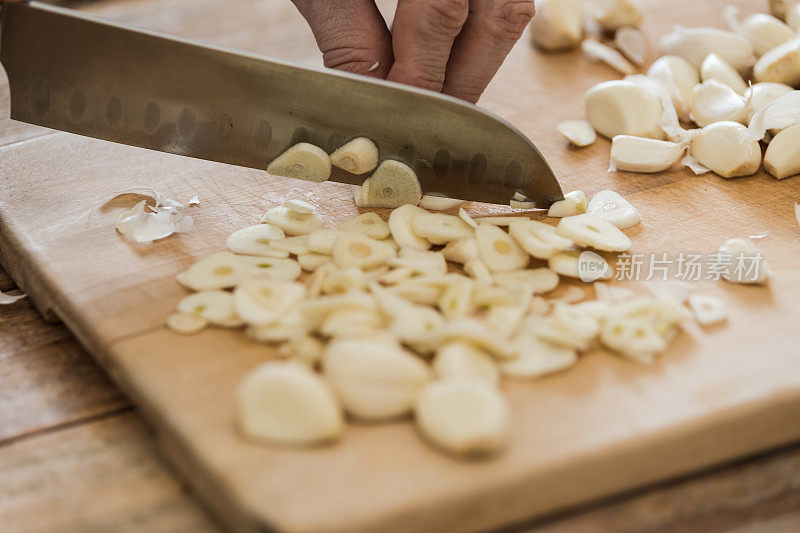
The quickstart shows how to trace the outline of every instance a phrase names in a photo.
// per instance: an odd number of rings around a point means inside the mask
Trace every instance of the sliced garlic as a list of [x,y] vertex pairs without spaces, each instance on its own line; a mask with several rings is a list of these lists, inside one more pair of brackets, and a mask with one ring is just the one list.
[[401,267],[409,269],[414,273],[427,274],[447,274],[447,266],[445,258],[441,253],[421,250],[409,247],[400,248],[399,256],[390,261],[391,266],[396,267]]
[[167,318],[166,323],[167,327],[174,332],[188,335],[197,333],[206,328],[209,323],[208,319],[199,314],[191,313],[178,312],[172,314]]
[[176,309],[179,313],[200,317],[212,323],[216,323],[223,321],[236,314],[233,297],[229,292],[218,290],[204,290],[185,297],[177,304]]
[[379,152],[377,146],[370,139],[363,137],[359,137],[348,142],[333,152],[330,156],[330,160],[332,165],[356,175],[364,174],[373,170],[378,166]]
[[391,290],[395,293],[414,303],[429,305],[435,305],[438,301],[444,289],[447,285],[445,276],[433,277],[416,277],[396,284]]
[[581,45],[582,49],[587,56],[594,60],[602,62],[619,72],[625,75],[635,74],[636,69],[620,52],[604,44],[592,39],[585,39]]
[[631,0],[591,0],[590,4],[591,8],[591,13],[603,29],[613,31],[626,26],[637,26],[641,21],[643,17],[641,11],[635,3]]
[[393,160],[384,160],[374,172],[362,185],[361,194],[365,201],[364,207],[381,208],[397,208],[407,204],[417,205],[421,201],[422,193],[417,176],[413,169],[401,162]]
[[323,373],[339,396],[347,412],[358,418],[375,421],[391,419],[406,415],[410,412],[417,397],[431,378],[431,371],[424,362],[404,349],[395,341],[387,336],[355,339],[336,339],[328,345],[323,360]]
[[325,382],[306,366],[295,362],[268,362],[249,372],[239,386],[237,392],[239,426],[248,437],[290,444],[316,444],[338,439],[344,431],[344,421],[339,403]]
[[574,48],[581,42],[584,31],[584,15],[583,2],[579,0],[540,0],[536,6],[536,15],[531,22],[530,27],[531,38],[534,44],[547,51],[560,51]]
[[641,221],[641,217],[637,209],[619,194],[613,191],[607,190],[603,190],[594,195],[588,205],[587,212],[612,224],[621,229],[625,229],[633,226],[637,224]]
[[385,273],[376,280],[383,285],[395,285],[410,278],[415,274],[414,271],[408,268],[400,267],[402,268],[395,268]]
[[708,27],[690,28],[677,27],[673,32],[663,37],[658,44],[663,55],[671,55],[683,57],[695,66],[699,68],[705,58],[712,53],[717,54],[741,73],[746,72],[755,62],[753,46],[747,39],[728,31]]
[[530,257],[506,232],[495,226],[482,224],[474,231],[480,258],[492,272],[499,272],[516,270],[525,268],[529,264]]
[[506,444],[509,428],[509,411],[503,396],[493,385],[479,379],[471,378],[451,378],[429,384],[417,399],[414,412],[417,426],[424,437],[443,450],[453,454],[465,456],[484,455],[496,452]]
[[298,213],[306,214],[314,212],[314,206],[308,202],[298,199],[291,199],[281,204],[286,208]]
[[302,270],[301,266],[298,262],[291,259],[287,259],[267,257],[243,257],[244,262],[248,264],[249,268],[249,277],[265,278],[277,281],[293,281],[300,277]]
[[655,355],[667,348],[667,341],[657,332],[655,327],[647,317],[636,317],[622,316],[609,318],[603,323],[600,334],[600,338],[603,344],[625,357],[635,362],[646,365],[653,364],[655,360]]
[[[558,235],[555,227],[541,222],[529,220],[518,220],[511,223],[509,227],[509,233],[523,249],[533,257],[541,259],[548,259],[557,253],[568,249],[574,244],[571,240]],[[583,199],[585,203],[585,195]]]
[[534,269],[520,270],[501,272],[494,273],[494,281],[499,286],[511,290],[516,290],[531,294],[541,294],[553,291],[558,286],[559,278],[555,272],[547,268],[538,268]]
[[787,42],[777,47],[770,50],[760,57],[753,69],[753,74],[756,82],[770,82],[781,83],[795,87],[800,86],[800,38]]
[[761,56],[770,50],[786,42],[796,38],[795,31],[782,21],[770,15],[761,13],[757,13],[746,18],[741,24],[738,29],[738,34],[750,41],[753,46],[756,56]]
[[700,79],[698,69],[683,57],[675,56],[663,56],[655,61],[647,71],[647,76],[663,83],[670,95],[679,118],[684,121],[690,120],[690,107],[693,96],[693,88],[700,83]]
[[240,281],[249,276],[249,266],[243,257],[237,256],[229,252],[218,252],[204,258],[195,263],[185,271],[176,276],[176,280],[184,286],[196,291],[228,288],[236,286]]
[[320,148],[308,143],[300,143],[291,147],[276,158],[267,167],[267,172],[274,175],[293,178],[315,182],[324,182],[330,177],[331,169],[331,161],[327,153]]
[[477,228],[478,223],[473,219],[465,209],[459,208],[458,216],[473,229]]
[[478,309],[483,310],[487,310],[494,306],[504,305],[515,305],[518,301],[518,293],[513,293],[507,289],[501,287],[477,284],[473,291],[473,306]]
[[599,250],[620,252],[630,250],[633,242],[619,228],[593,214],[584,214],[563,218],[557,226],[557,234],[570,239],[580,246],[589,247]]
[[575,306],[556,305],[551,315],[536,322],[532,330],[533,334],[544,341],[572,349],[587,350],[600,331],[600,321],[590,314]]
[[375,334],[382,328],[383,324],[382,317],[373,311],[355,307],[353,308],[341,308],[333,311],[324,320],[319,329],[320,334],[327,337],[356,336]]
[[743,239],[728,239],[719,249],[719,266],[723,272],[722,277],[730,282],[744,284],[763,284],[769,281],[771,273],[763,253],[749,240]]
[[412,247],[423,250],[427,250],[431,247],[431,243],[425,239],[415,234],[413,230],[413,219],[417,216],[428,213],[415,205],[408,204],[395,209],[391,212],[388,223],[391,231],[392,236],[398,245],[402,247]]
[[233,293],[233,301],[237,314],[247,323],[253,325],[268,325],[278,320],[303,298],[306,293],[305,286],[299,283],[261,279],[251,279],[239,285]]
[[518,354],[517,358],[501,363],[502,374],[513,378],[528,379],[544,376],[565,370],[577,363],[578,356],[575,350],[544,341],[533,335],[525,333],[519,336],[513,342]]
[[464,263],[464,269],[465,273],[474,279],[477,283],[487,285],[493,284],[494,279],[490,271],[484,262],[479,259],[473,259]]
[[778,179],[782,179],[799,174],[800,174],[800,125],[794,125],[783,130],[774,137],[767,148],[764,159],[764,168],[769,174]]
[[373,268],[383,265],[391,258],[395,256],[395,249],[391,245],[356,232],[342,232],[336,239],[332,254],[334,263],[341,268],[353,266],[365,269]]
[[712,79],[726,85],[739,94],[743,96],[748,87],[744,80],[737,70],[715,53],[711,53],[706,57],[701,65],[700,71],[702,81],[706,82]]
[[458,341],[453,341],[445,344],[439,348],[433,361],[433,369],[437,377],[441,379],[464,377],[480,379],[492,384],[497,384],[499,380],[499,371],[496,363],[488,354],[470,344]]
[[359,307],[377,312],[377,305],[374,298],[370,295],[361,291],[350,291],[343,294],[327,295],[305,300],[298,305],[298,310],[306,321],[310,329],[318,328],[329,314],[335,310],[347,307]]
[[272,256],[276,253],[280,254],[280,252],[273,249],[270,245],[270,241],[286,237],[282,229],[268,224],[258,224],[240,229],[229,236],[226,243],[227,247],[231,252],[248,255],[255,255]]
[[362,290],[366,288],[369,281],[363,271],[357,267],[348,267],[340,269],[331,270],[322,282],[321,288],[323,293],[327,294],[340,293],[346,293],[353,290]]
[[793,88],[785,84],[769,82],[755,83],[751,86],[745,96],[750,101],[750,114],[747,121],[748,126],[755,114],[760,112],[775,100],[793,91]]
[[300,236],[289,237],[281,239],[278,239],[271,241],[271,247],[277,250],[287,252],[295,255],[299,255],[311,252],[308,246],[308,242],[309,238],[308,235],[298,235]]
[[[462,318],[450,321],[440,332],[441,341],[456,340],[461,340],[472,344],[486,351],[499,360],[504,360],[513,359],[516,355],[512,348],[508,345],[507,341],[504,337],[489,329],[485,324],[478,320],[473,318]],[[497,305],[508,305],[512,302],[506,301]],[[474,297],[478,298],[477,293]]]
[[560,134],[576,147],[585,147],[594,143],[597,138],[596,132],[588,122],[581,120],[575,120],[560,123],[556,126]]
[[604,258],[596,254],[591,255],[591,260],[592,264],[597,266],[598,271],[587,273],[581,276],[581,256],[592,252],[573,251],[569,251],[561,252],[548,259],[548,268],[560,275],[573,278],[581,279],[588,278],[584,281],[594,281],[597,279],[607,279],[611,278],[613,274],[610,267]]
[[748,101],[727,85],[715,80],[710,80],[700,84],[695,87],[690,107],[692,120],[702,127],[706,126],[715,122],[729,121],[745,123],[750,114],[750,109]]
[[757,142],[749,138],[747,128],[737,122],[724,121],[713,123],[705,127],[692,138],[690,149],[690,154],[701,164],[723,177],[727,178],[751,175],[758,171],[761,163],[761,148]]
[[585,104],[588,121],[598,133],[610,139],[621,134],[661,139],[665,136],[659,124],[662,113],[662,106],[657,96],[647,90],[640,84],[624,80],[616,80],[599,84],[588,90],[585,96]]
[[312,272],[331,261],[331,257],[328,255],[311,252],[309,253],[298,255],[297,260],[301,267],[305,271]]
[[305,364],[311,367],[317,366],[321,360],[324,353],[325,344],[320,340],[310,335],[304,334],[289,338],[279,349],[281,356],[290,358],[295,361]]
[[646,61],[649,47],[647,39],[643,32],[633,27],[624,26],[618,29],[615,33],[614,43],[617,48],[631,61],[638,66],[642,66]]
[[642,173],[656,173],[665,171],[671,168],[680,161],[686,149],[686,144],[624,135],[617,135],[612,140],[610,170],[615,170]]
[[796,32],[800,32],[800,3],[796,3],[789,7],[788,13],[786,17],[786,23],[792,30]]
[[692,311],[697,322],[703,325],[713,325],[727,320],[727,311],[724,303],[721,299],[716,297],[692,294],[688,297],[688,306]]
[[530,220],[529,218],[523,217],[515,217],[496,216],[492,217],[481,217],[474,220],[479,224],[497,226],[509,226],[513,222],[519,220]]
[[477,242],[474,237],[469,237],[450,242],[440,251],[447,261],[464,264],[479,257]]
[[425,239],[435,245],[443,245],[455,240],[473,236],[473,229],[459,217],[455,216],[437,213],[418,213],[412,220],[412,229],[415,234]]
[[486,313],[483,319],[487,326],[493,331],[503,337],[510,339],[518,333],[528,311],[529,294],[523,299],[524,301],[518,305],[500,305],[492,306]]
[[466,316],[472,309],[472,292],[474,288],[474,282],[469,278],[457,276],[447,285],[437,303],[438,307],[446,318],[450,320]]
[[307,234],[313,231],[321,229],[323,225],[321,219],[312,213],[301,213],[284,206],[280,206],[271,209],[266,212],[264,216],[263,221],[273,225],[281,229],[288,235],[294,236]]
[[422,198],[419,203],[419,207],[433,211],[443,211],[452,209],[464,203],[463,200],[454,199],[434,194],[427,194],[422,196]]
[[319,254],[328,255],[332,255],[334,243],[341,233],[339,230],[327,229],[323,229],[319,230],[316,230],[308,234],[305,244],[309,251]]
[[552,204],[548,211],[547,216],[550,217],[566,217],[584,213],[586,211],[587,201],[585,193],[579,189],[568,193],[564,195],[564,200],[558,201]]

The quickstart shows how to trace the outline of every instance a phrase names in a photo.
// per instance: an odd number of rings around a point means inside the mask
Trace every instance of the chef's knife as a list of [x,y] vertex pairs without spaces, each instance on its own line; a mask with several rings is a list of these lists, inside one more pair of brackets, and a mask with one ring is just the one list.
[[[299,66],[110,22],[71,10],[34,2],[1,6],[0,59],[9,77],[12,119],[92,137],[181,155],[260,169],[291,145],[306,141],[331,151],[350,139],[365,135],[377,143],[382,157],[402,160],[416,170],[424,193],[437,193],[454,198],[507,205],[514,194],[543,208],[562,198],[562,192],[550,167],[531,141],[504,120],[473,105],[434,92],[347,73]],[[335,169],[331,180],[358,185],[366,178]]]

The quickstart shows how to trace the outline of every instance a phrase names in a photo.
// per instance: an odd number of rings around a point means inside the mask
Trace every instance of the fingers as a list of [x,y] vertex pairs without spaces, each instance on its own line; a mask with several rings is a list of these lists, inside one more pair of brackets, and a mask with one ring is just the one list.
[[324,66],[370,76],[385,78],[393,63],[391,35],[382,16],[372,0],[338,0],[327,2],[316,0],[292,0],[311,28],[320,50],[323,54]]
[[455,41],[447,68],[442,92],[475,103],[479,98],[532,18],[535,12],[533,0],[470,0],[470,13],[461,33]]
[[440,92],[445,81],[445,73],[453,44],[467,19],[469,11],[469,0],[399,0],[392,29],[392,40],[395,63],[387,76],[389,80],[412,85]]

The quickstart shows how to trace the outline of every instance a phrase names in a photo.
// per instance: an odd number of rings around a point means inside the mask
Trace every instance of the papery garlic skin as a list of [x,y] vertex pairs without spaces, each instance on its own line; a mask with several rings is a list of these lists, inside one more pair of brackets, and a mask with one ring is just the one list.
[[774,137],[770,143],[766,151],[764,161],[764,168],[771,175],[777,179],[783,179],[800,174],[800,125],[794,125],[783,130]]
[[706,126],[715,122],[723,121],[746,122],[750,114],[748,101],[727,85],[713,79],[694,87],[690,111],[693,121],[702,127]]
[[761,163],[761,149],[759,143],[750,138],[747,128],[738,122],[722,121],[708,125],[694,135],[690,145],[690,153],[698,162],[717,174],[725,178],[748,176],[758,171]]
[[662,112],[662,106],[657,96],[636,83],[624,80],[616,80],[598,84],[587,91],[585,98],[585,104],[588,121],[599,134],[610,139],[618,135],[629,135],[659,139],[664,139],[664,133],[659,124]]
[[581,0],[539,0],[536,4],[536,14],[530,25],[531,41],[537,46],[547,51],[562,51],[572,49],[578,46],[584,37],[584,8]]

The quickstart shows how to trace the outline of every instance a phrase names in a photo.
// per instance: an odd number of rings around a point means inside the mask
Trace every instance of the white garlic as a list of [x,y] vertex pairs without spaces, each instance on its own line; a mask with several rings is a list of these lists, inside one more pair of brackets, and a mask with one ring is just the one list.
[[692,101],[690,107],[692,120],[702,127],[721,121],[731,121],[744,123],[750,114],[750,108],[746,99],[727,85],[713,79],[702,83],[694,88]]
[[686,144],[624,135],[619,135],[612,138],[611,157],[611,170],[617,170],[644,173],[655,173],[667,170],[675,165],[681,158],[686,148]]
[[690,147],[690,154],[701,164],[721,176],[727,178],[751,175],[758,171],[761,163],[761,149],[757,141],[752,140],[748,134],[748,130],[740,123],[728,121],[722,121],[713,123],[703,128],[692,139]]
[[694,87],[700,83],[700,79],[698,69],[683,57],[675,56],[663,56],[655,61],[647,71],[647,76],[663,83],[669,92],[680,120],[686,121],[690,120],[690,109]]
[[580,120],[561,122],[557,126],[558,131],[571,143],[575,146],[580,147],[585,147],[594,143],[597,138],[596,132],[588,122]]
[[700,69],[702,82],[705,82],[713,79],[728,86],[740,95],[744,94],[748,87],[741,75],[726,61],[713,52],[704,59]]
[[738,34],[750,41],[753,46],[756,56],[760,56],[772,49],[796,37],[795,32],[783,22],[773,16],[761,13],[757,13],[750,16],[743,21],[738,29]]
[[783,130],[774,137],[767,148],[764,159],[764,168],[769,174],[778,179],[782,179],[799,174],[800,174],[800,125],[794,125]]
[[618,29],[615,33],[614,44],[630,61],[641,67],[646,61],[648,52],[648,42],[646,37],[643,32],[635,28],[626,26]]
[[770,82],[781,83],[795,87],[800,86],[800,39],[794,39],[768,51],[756,61],[753,71],[754,78],[758,82]]
[[658,44],[662,54],[680,56],[699,68],[705,58],[711,53],[715,53],[733,66],[740,73],[746,72],[755,62],[753,46],[747,39],[728,31],[708,27],[694,28],[684,28],[678,27],[671,33],[663,37]]
[[662,106],[657,96],[652,93],[639,84],[630,81],[621,80],[605,82],[597,85],[588,90],[585,96],[585,104],[588,120],[597,132],[610,139],[618,135],[630,135],[660,139],[664,139],[664,133],[659,124],[662,113]]
[[635,3],[631,0],[591,0],[590,4],[591,8],[591,13],[603,29],[613,31],[626,26],[637,26],[641,21],[643,17],[641,11]]
[[534,44],[547,51],[557,51],[570,49],[576,47],[582,40],[584,31],[583,27],[584,17],[583,2],[579,0],[539,0],[536,5],[536,15],[531,22],[530,27],[531,38]]

